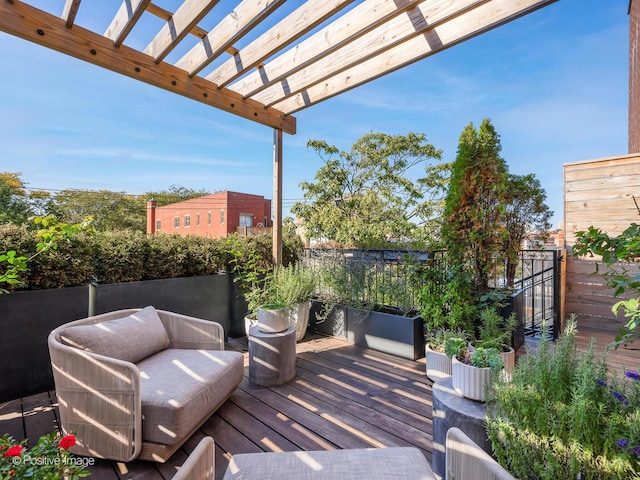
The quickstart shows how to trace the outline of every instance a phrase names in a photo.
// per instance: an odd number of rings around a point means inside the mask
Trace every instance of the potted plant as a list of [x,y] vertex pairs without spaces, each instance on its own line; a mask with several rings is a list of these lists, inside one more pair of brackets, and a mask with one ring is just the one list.
[[477,338],[473,343],[474,347],[487,349],[493,348],[500,352],[500,355],[504,364],[504,371],[507,377],[510,378],[515,364],[515,351],[511,346],[511,340],[513,333],[517,326],[517,321],[514,313],[505,318],[498,312],[498,305],[485,305],[480,311]]
[[478,347],[472,351],[464,337],[449,338],[445,346],[445,353],[451,357],[452,363],[452,385],[457,392],[467,398],[478,401],[484,401],[486,397],[486,388],[491,384],[493,375],[503,369],[504,364],[497,349],[491,348]]
[[299,263],[286,266],[276,266],[272,271],[267,273],[258,281],[254,282],[245,296],[249,310],[245,320],[247,335],[251,326],[258,325],[262,331],[273,333],[284,331],[290,326],[295,327],[297,342],[303,338],[307,327],[309,315],[309,302],[315,290],[315,279],[312,271]]
[[461,330],[453,330],[443,327],[429,331],[426,337],[425,355],[426,359],[426,373],[429,379],[436,381],[451,376],[451,358],[445,354],[445,345],[450,338],[461,338],[466,342],[469,336]]

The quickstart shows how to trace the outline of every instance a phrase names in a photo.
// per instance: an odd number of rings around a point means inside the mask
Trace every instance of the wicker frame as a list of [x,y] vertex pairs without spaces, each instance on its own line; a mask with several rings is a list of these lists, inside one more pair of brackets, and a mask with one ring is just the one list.
[[207,436],[202,439],[178,471],[172,478],[172,480],[213,480],[215,471],[215,443],[212,437]]
[[465,434],[463,431],[456,427],[452,427],[447,431],[446,440],[446,480],[515,480],[515,478],[494,459]]
[[[131,315],[140,309],[126,309],[102,314],[68,323],[53,330],[48,337],[49,349],[59,407],[61,425],[65,434],[75,432],[78,441],[71,451],[76,454],[127,462],[137,458],[163,462],[171,456],[193,432],[178,440],[172,445],[164,445],[141,441],[142,424],[139,370],[135,364],[78,349],[61,343],[59,334],[70,326],[94,324]],[[156,310],[170,338],[170,348],[224,350],[224,330],[218,323],[160,310]],[[202,412],[202,423],[217,409],[218,405],[210,412]]]

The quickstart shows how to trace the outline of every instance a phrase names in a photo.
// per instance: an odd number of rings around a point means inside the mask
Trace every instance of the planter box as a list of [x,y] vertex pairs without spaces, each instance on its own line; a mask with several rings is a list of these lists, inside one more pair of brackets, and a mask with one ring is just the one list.
[[10,400],[54,389],[54,385],[47,341],[49,333],[55,328],[65,323],[86,317],[89,305],[89,286],[27,291],[0,295],[0,346],[0,361],[3,367],[0,377],[0,403]]
[[333,305],[325,317],[318,318],[318,312],[322,312],[322,303],[313,300],[310,317],[310,328],[315,331],[343,338],[354,344],[413,360],[424,357],[425,351],[425,344],[423,320],[419,315],[409,317],[397,314],[373,311],[365,311],[342,305]]
[[516,313],[517,327],[513,334],[511,347],[513,347],[516,351],[523,345],[525,338],[524,324],[525,320],[524,311],[524,290],[520,290],[513,293],[509,298],[509,302],[502,308],[500,313],[503,318],[508,318],[512,313]]
[[232,301],[229,285],[229,277],[225,274],[207,276],[189,277],[100,285],[94,287],[93,315],[129,308],[142,308],[151,304],[156,308],[208,320],[216,321],[222,325],[225,333],[225,342],[228,338],[230,325],[230,305]]

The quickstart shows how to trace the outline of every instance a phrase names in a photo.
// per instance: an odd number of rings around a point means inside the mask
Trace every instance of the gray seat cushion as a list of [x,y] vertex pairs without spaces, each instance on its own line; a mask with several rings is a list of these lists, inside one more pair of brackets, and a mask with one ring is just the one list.
[[240,352],[200,350],[167,349],[145,359],[137,365],[140,371],[141,396],[143,423],[142,440],[165,444],[173,444],[178,439],[188,434],[208,416],[236,389],[243,377],[243,356]]
[[168,335],[156,310],[151,305],[129,316],[90,325],[80,325],[67,328],[60,333],[60,339],[64,344],[113,358],[134,363],[169,347],[170,342]]
[[285,479],[306,480],[391,480],[431,480],[435,477],[429,464],[420,450],[410,447],[396,447],[392,448],[366,449],[349,449],[328,451],[294,452],[276,452],[233,455],[224,476],[224,480],[281,480]]

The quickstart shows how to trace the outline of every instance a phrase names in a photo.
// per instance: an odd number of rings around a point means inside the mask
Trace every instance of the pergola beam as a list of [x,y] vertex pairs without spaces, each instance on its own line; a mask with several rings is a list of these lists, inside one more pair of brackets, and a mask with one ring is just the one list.
[[349,90],[462,42],[554,2],[558,0],[492,0],[482,5],[437,26],[420,35],[390,49],[379,55],[375,56],[305,89],[301,92],[274,105],[277,109],[290,114]]
[[190,76],[197,74],[248,32],[257,24],[283,4],[286,0],[264,0],[256,2],[255,0],[244,0],[186,54],[174,65],[187,71]]
[[76,25],[72,28],[67,28],[63,19],[22,2],[9,3],[5,1],[0,1],[0,30],[102,67],[178,94],[271,127],[281,129],[287,133],[294,134],[296,130],[296,119],[271,108],[267,108],[228,89],[218,89],[216,85],[200,77],[189,78],[186,72],[164,62],[156,64],[153,58],[125,45],[115,47],[112,40]]
[[285,80],[287,76],[321,59],[344,46],[394,17],[413,7],[424,0],[367,0],[321,30],[265,65],[260,67],[258,71],[246,76],[229,87],[246,97],[252,96],[278,81]]
[[225,86],[262,62],[266,59],[304,35],[323,22],[353,2],[355,0],[307,0],[305,3],[276,25],[245,47],[240,50],[231,58],[226,61],[207,76],[206,78],[221,87]]
[[335,51],[320,61],[313,64],[286,77],[286,81],[279,82],[251,97],[267,106],[275,104],[327,78],[332,77],[349,68],[386,51],[455,18],[480,5],[489,2],[489,0],[458,0],[454,2],[447,0],[437,0],[422,3],[405,14],[394,17],[381,26],[356,39],[346,48]]
[[143,52],[153,57],[156,63],[161,62],[171,51],[220,0],[185,0],[177,10],[157,34]]

